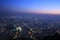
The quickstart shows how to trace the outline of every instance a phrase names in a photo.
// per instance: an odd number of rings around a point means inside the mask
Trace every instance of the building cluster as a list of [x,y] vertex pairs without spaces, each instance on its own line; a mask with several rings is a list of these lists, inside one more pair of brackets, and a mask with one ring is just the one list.
[[[37,18],[29,20],[29,18],[25,19],[22,17],[20,18],[19,16],[19,18],[11,16],[12,17],[0,17],[0,35],[4,36],[4,37],[1,38],[5,38],[6,36],[10,38],[8,39],[12,38],[10,39],[23,38],[30,38],[36,40],[39,38],[43,38],[43,36],[52,35],[54,35],[57,31],[60,35],[60,24],[59,26],[60,22],[54,22],[56,21],[52,22],[48,21],[47,23],[47,21],[43,21]],[[0,36],[0,37],[1,37],[2,36]]]

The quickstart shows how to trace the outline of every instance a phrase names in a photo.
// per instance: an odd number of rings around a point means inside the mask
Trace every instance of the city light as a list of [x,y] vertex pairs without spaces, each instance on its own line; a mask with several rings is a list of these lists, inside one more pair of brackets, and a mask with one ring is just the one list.
[[17,27],[16,30],[19,31],[17,30],[22,31],[22,28],[21,27]]
[[60,30],[57,30],[57,33],[60,34]]

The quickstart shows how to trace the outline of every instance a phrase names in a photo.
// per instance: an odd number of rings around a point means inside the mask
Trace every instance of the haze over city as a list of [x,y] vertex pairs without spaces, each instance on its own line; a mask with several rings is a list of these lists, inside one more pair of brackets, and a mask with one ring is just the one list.
[[0,7],[0,40],[60,40],[60,0],[0,0],[0,4],[1,2]]

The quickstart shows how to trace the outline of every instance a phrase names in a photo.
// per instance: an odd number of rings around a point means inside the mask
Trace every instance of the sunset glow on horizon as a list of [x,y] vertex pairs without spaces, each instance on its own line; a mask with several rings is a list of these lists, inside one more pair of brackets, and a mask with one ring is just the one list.
[[4,10],[9,9],[7,10],[17,11],[20,12],[18,11],[27,12],[40,13],[47,14],[60,14],[60,1],[58,0],[9,0],[11,1],[8,0],[7,1],[3,1],[1,2],[2,4],[2,9]]

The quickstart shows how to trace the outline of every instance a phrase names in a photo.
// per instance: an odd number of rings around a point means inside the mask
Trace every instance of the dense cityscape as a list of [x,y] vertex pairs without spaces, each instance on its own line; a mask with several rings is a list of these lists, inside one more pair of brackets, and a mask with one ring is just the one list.
[[[57,34],[55,33],[60,34],[60,22],[48,20],[48,21],[40,19],[36,17],[35,18],[31,17],[27,17],[17,16],[19,17],[15,16],[7,16],[3,17],[0,17],[0,40],[44,40],[44,37],[49,36],[53,37],[55,35]],[[59,39],[57,37],[56,39],[60,40],[60,36]],[[47,40],[46,38],[45,40]],[[50,40],[49,38],[48,40]]]
[[0,0],[0,40],[60,40],[60,0]]

